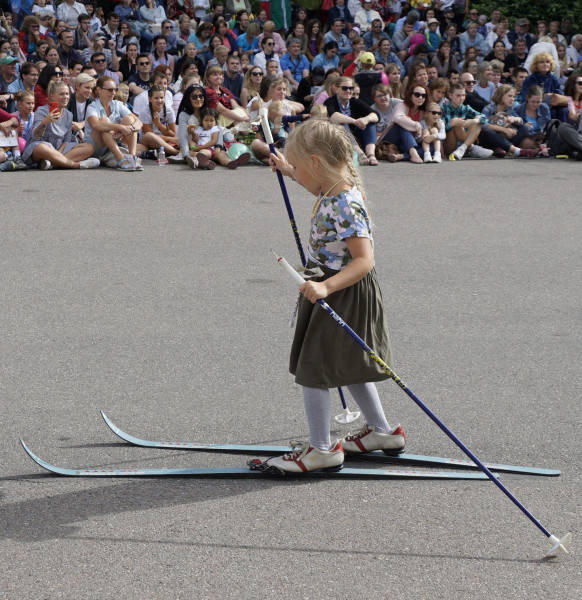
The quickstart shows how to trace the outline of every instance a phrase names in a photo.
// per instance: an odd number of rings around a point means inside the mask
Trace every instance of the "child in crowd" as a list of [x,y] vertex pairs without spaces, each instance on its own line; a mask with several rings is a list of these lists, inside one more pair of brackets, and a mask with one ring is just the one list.
[[[371,225],[362,182],[353,162],[352,147],[345,128],[323,119],[311,119],[291,132],[287,141],[285,158],[279,151],[272,158],[272,164],[283,174],[293,178],[316,198],[311,214],[311,232],[308,249],[309,266],[322,268],[323,276],[307,281],[300,287],[301,296],[290,362],[290,371],[303,389],[304,404],[309,428],[309,441],[295,444],[291,453],[268,459],[261,465],[296,474],[312,471],[335,471],[342,468],[345,453],[363,453],[378,449],[394,454],[404,451],[405,435],[401,425],[391,426],[386,419],[374,382],[388,379],[386,373],[356,344],[344,342],[347,335],[326,312],[315,306],[317,299],[325,299],[360,336],[367,339],[377,353],[390,365],[391,353],[381,293],[375,269]],[[360,431],[332,443],[330,436],[330,387],[346,386],[368,421]]]
[[197,167],[201,169],[211,170],[215,168],[216,162],[230,169],[234,169],[248,162],[250,158],[250,153],[241,154],[236,160],[230,160],[222,148],[218,145],[221,132],[218,122],[218,113],[215,109],[209,108],[201,109],[201,124],[197,126],[189,126],[188,129],[190,133],[192,142],[191,149],[195,151],[197,161],[194,161],[191,156],[186,157],[186,161],[191,168]]
[[116,93],[114,99],[119,101],[131,110],[133,110],[132,105],[128,102],[130,94],[129,86],[123,82],[118,84]]
[[[440,163],[442,161],[441,154],[442,143],[446,136],[444,123],[442,119],[442,111],[440,106],[435,102],[430,102],[425,109],[423,118],[420,122],[422,127],[422,133],[420,138],[422,147],[424,153],[423,160],[425,163],[430,162]],[[431,156],[431,149],[434,154]]]
[[[20,123],[18,131],[19,136],[25,143],[28,138],[34,119],[34,108],[35,104],[33,92],[28,90],[21,90],[15,94],[18,110],[14,115]],[[23,144],[21,142],[21,150],[24,148]]]

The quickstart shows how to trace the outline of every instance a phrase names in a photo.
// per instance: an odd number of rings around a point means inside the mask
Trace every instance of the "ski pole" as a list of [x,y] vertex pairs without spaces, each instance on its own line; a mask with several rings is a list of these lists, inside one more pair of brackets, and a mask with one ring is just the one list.
[[[284,180],[283,174],[277,169],[276,171],[279,183],[294,236],[302,265],[306,267],[307,263],[293,211]],[[341,386],[338,389],[343,409],[343,413],[335,417],[336,422],[345,424],[350,423],[358,419],[361,413],[358,411],[353,412],[349,410]],[[259,111],[263,132],[271,153],[276,155],[273,139],[268,120],[268,112],[266,108],[260,108]]]
[[[338,325],[352,337],[369,356],[417,405],[487,476],[549,539],[552,544],[550,551],[546,553],[546,557],[556,556],[561,553],[567,553],[572,540],[572,534],[569,532],[560,539],[549,532],[517,498],[510,492],[454,433],[426,406],[367,344],[349,326],[323,299],[318,299],[317,303],[331,316]],[[279,263],[300,286],[306,282],[287,262],[283,257],[276,257]]]

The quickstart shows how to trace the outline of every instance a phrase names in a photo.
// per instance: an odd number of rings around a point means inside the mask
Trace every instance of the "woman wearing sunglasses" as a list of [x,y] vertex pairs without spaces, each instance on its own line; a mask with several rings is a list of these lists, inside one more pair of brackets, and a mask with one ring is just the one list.
[[201,123],[201,110],[207,107],[207,97],[205,88],[201,85],[197,84],[188,87],[185,91],[177,113],[177,135],[179,140],[180,150],[179,154],[171,158],[171,162],[185,162],[188,156],[193,163],[196,163],[195,156],[197,152],[194,150],[190,150],[189,133],[194,131]]
[[62,68],[51,65],[46,65],[40,73],[37,83],[34,88],[35,102],[35,110],[41,106],[47,105],[49,100],[48,99],[47,90],[51,82],[62,81],[63,73]]
[[258,117],[258,111],[262,104],[260,93],[261,84],[263,80],[264,76],[263,70],[256,66],[252,66],[245,74],[240,98],[242,106],[246,108],[250,115],[251,121]]
[[375,156],[376,140],[376,124],[378,120],[378,114],[374,111],[363,101],[353,97],[354,89],[354,80],[344,76],[338,80],[338,90],[336,94],[326,100],[324,104],[327,108],[328,114],[332,122],[343,125],[347,128],[358,142],[356,149],[358,152],[360,164],[374,166],[379,165]]
[[405,160],[419,164],[423,162],[417,151],[418,144],[417,140],[422,134],[423,129],[420,122],[429,97],[428,89],[422,84],[414,83],[406,89],[402,102],[397,104],[394,109],[393,123],[382,137],[382,140],[397,145],[399,152],[386,156],[390,162]]
[[274,38],[266,33],[260,42],[262,51],[255,55],[254,66],[260,68],[265,74],[267,71],[267,61],[276,61],[278,65],[278,76],[282,76],[282,71],[280,67],[280,60],[274,49],[275,43]]

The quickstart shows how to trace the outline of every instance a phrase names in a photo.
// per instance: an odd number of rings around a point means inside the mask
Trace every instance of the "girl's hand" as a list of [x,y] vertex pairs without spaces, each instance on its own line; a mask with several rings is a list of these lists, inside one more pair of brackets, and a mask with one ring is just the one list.
[[505,136],[509,139],[513,138],[516,135],[517,131],[516,129],[511,127],[507,127],[506,129],[505,127]]
[[306,299],[313,303],[315,303],[318,299],[322,299],[326,298],[329,294],[325,281],[320,282],[310,281],[306,281],[299,289]]
[[280,151],[276,150],[276,154],[270,154],[270,164],[273,172],[278,170],[284,175],[291,177],[293,177],[294,171],[293,167],[288,163],[284,156]]
[[47,125],[58,120],[62,113],[61,109],[56,111],[50,111],[47,115],[43,120],[42,123],[45,125]]

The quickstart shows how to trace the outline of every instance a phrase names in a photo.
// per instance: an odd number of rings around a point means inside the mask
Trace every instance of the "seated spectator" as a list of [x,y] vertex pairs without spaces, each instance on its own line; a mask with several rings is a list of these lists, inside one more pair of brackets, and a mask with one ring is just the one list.
[[323,67],[324,71],[327,71],[332,68],[337,68],[339,64],[338,49],[338,44],[333,40],[325,43],[322,53],[321,53],[315,57],[312,63],[312,68],[319,66]]
[[349,25],[355,22],[350,10],[346,4],[346,0],[334,0],[333,5],[329,10],[327,23],[330,27],[335,20],[340,19],[343,24],[342,33],[347,35],[349,31]]
[[521,146],[530,135],[530,129],[524,124],[523,120],[515,111],[516,90],[511,85],[505,84],[496,89],[491,101],[482,112],[488,118],[489,124],[481,133],[479,139],[481,144],[485,147],[492,149],[495,156],[502,158],[509,154],[516,157],[529,158],[536,156],[537,152],[532,149],[522,149]]
[[205,62],[201,56],[198,56],[198,51],[195,42],[187,42],[184,48],[184,52],[180,58],[176,61],[174,69],[174,74],[181,74],[183,66],[186,62],[190,64],[193,62],[197,65],[198,74],[202,77],[205,70]]
[[411,54],[404,64],[404,69],[408,74],[411,69],[412,65],[420,62],[424,64],[426,69],[429,63],[428,60],[428,50],[427,46],[423,43],[418,43],[420,44],[415,44],[414,48],[411,48]]
[[443,35],[443,41],[445,40],[449,42],[451,46],[451,55],[459,60],[461,55],[460,52],[460,42],[456,23],[452,23],[447,25],[445,31]]
[[240,103],[240,96],[244,79],[244,78],[240,73],[240,60],[238,55],[229,55],[226,64],[226,69],[224,73],[224,87],[232,93],[238,103]]
[[36,62],[42,61],[46,62],[46,53],[50,47],[49,42],[45,39],[38,42],[36,46],[36,50],[33,54],[29,54],[28,57],[29,62],[38,63]]
[[78,17],[86,12],[85,6],[81,3],[74,0],[64,0],[57,6],[56,18],[65,22],[68,29],[75,30],[78,25]]
[[429,89],[431,100],[441,106],[447,102],[447,97],[450,89],[450,85],[447,79],[443,78],[436,78],[430,82]]
[[41,72],[39,76],[38,81],[34,89],[35,99],[35,111],[41,106],[48,104],[48,96],[47,91],[50,83],[53,82],[62,81],[62,69],[59,67],[55,67],[51,65],[47,65]]
[[217,110],[219,117],[219,124],[223,127],[230,127],[236,122],[248,122],[250,118],[246,110],[241,108],[230,91],[223,87],[224,73],[221,67],[213,66],[208,68],[205,74],[204,81],[206,88],[207,102],[209,107]]
[[85,134],[84,132],[87,108],[93,101],[93,89],[95,86],[95,80],[92,76],[85,73],[81,73],[76,77],[75,84],[75,92],[70,98],[67,108],[72,113],[72,128],[73,132],[80,141],[84,141]]
[[379,163],[375,157],[376,137],[376,124],[379,116],[370,107],[361,100],[353,98],[354,82],[351,78],[341,77],[338,82],[338,90],[336,94],[325,101],[330,120],[334,123],[341,124],[348,128],[358,143],[359,157],[360,164],[375,166]]
[[418,152],[418,145],[417,138],[422,134],[422,128],[420,121],[429,96],[427,88],[423,85],[412,82],[407,88],[402,102],[395,104],[393,111],[393,122],[381,137],[382,141],[397,145],[398,153],[388,154],[387,158],[391,162],[406,160],[420,165],[423,161]]
[[309,75],[310,67],[309,62],[305,56],[300,53],[301,45],[299,39],[295,38],[290,38],[287,43],[288,52],[280,60],[280,64],[283,75],[289,82],[290,86],[290,94],[295,95],[297,91],[300,81],[305,77]]
[[399,66],[395,63],[391,63],[386,65],[385,70],[388,76],[388,86],[390,87],[391,97],[394,99],[401,99],[402,92],[401,75],[401,70]]
[[493,49],[496,43],[500,41],[504,43],[504,48],[509,51],[513,47],[507,35],[507,26],[505,22],[501,22],[497,25],[496,25],[486,38],[485,42],[489,52]]
[[177,92],[173,95],[172,102],[172,107],[176,115],[185,91],[187,88],[193,85],[201,85],[201,77],[197,74],[185,74],[180,81],[180,85]]
[[172,76],[171,81],[173,77],[175,60],[174,56],[167,52],[167,38],[161,34],[155,36],[153,40],[153,50],[150,56],[151,65],[154,70],[157,66],[162,65],[166,66],[171,70]]
[[122,55],[126,54],[128,45],[131,44],[135,45],[137,50],[139,46],[139,35],[133,30],[128,22],[122,21],[119,29],[120,33],[117,37],[116,44],[116,51],[118,55]]
[[395,106],[403,100],[399,99],[391,98],[390,86],[379,84],[372,89],[372,97],[374,101],[371,107],[378,115],[378,121],[376,124],[376,133],[378,137],[386,130],[393,121],[393,114]]
[[441,152],[442,144],[446,137],[441,106],[434,102],[428,102],[423,113],[423,117],[421,121],[422,132],[420,138],[421,145],[423,153],[423,162],[427,163],[431,162],[440,163],[442,160]]
[[60,62],[60,58],[56,47],[52,47],[47,50],[46,55],[46,61],[48,65],[57,66],[63,68]]
[[237,45],[239,52],[249,52],[253,55],[257,54],[261,49],[259,45],[260,26],[256,23],[249,23],[245,33],[241,33],[237,39]]
[[323,85],[316,93],[313,102],[313,106],[323,105],[327,99],[337,94],[338,88],[338,83],[341,76],[338,69],[326,71],[325,75]]
[[[201,82],[202,77],[200,71],[198,62],[191,60],[187,60],[182,62],[178,77],[174,85],[174,89],[179,89],[183,87],[182,82],[184,77],[189,76],[198,76]],[[176,113],[179,104],[179,100],[176,105],[176,101],[174,97],[175,111]]]
[[15,79],[7,86],[6,91],[12,94],[22,90],[29,90],[33,92],[39,77],[39,70],[35,63],[25,62],[20,69],[20,77]]
[[237,49],[237,43],[236,38],[233,33],[229,30],[228,25],[223,17],[219,17],[215,24],[215,32],[221,39],[222,45],[226,46],[229,54],[234,53]]
[[74,135],[72,129],[72,114],[65,108],[69,101],[69,86],[61,81],[50,83],[48,90],[49,101],[57,103],[58,107],[50,112],[48,105],[40,106],[35,112],[34,121],[22,157],[28,167],[37,166],[41,170],[49,170],[53,168],[84,169],[95,168],[99,166],[99,160],[90,158],[93,152],[92,144],[80,143]]
[[[242,9],[237,12],[234,21],[234,25],[231,20],[231,25],[233,33],[237,36],[237,43],[239,37],[244,34],[247,33],[250,22],[249,11],[248,13],[246,9]],[[259,34],[261,29],[259,24]]]
[[448,103],[443,106],[443,115],[445,124],[446,138],[444,144],[445,154],[449,156],[449,160],[460,160],[465,156],[476,158],[485,158],[491,156],[493,152],[474,144],[482,129],[488,122],[485,116],[464,103],[465,99],[465,90],[462,84],[454,84],[451,88]]
[[[139,143],[147,149],[143,157],[156,159],[158,149],[163,148],[167,156],[177,155],[179,151],[179,142],[176,132],[176,119],[174,111],[166,102],[166,89],[160,85],[153,85],[148,91],[148,102],[147,107],[141,109],[137,115],[143,125],[140,136]],[[136,114],[136,109],[134,105],[134,114]]]
[[309,111],[317,93],[321,88],[325,78],[325,72],[322,66],[314,68],[307,77],[302,78],[296,94],[296,100],[300,103],[305,106],[305,112]]
[[522,97],[522,90],[525,79],[529,76],[529,72],[525,68],[521,67],[515,67],[512,71],[511,78],[511,82],[513,86],[516,90],[516,98],[515,105],[520,104],[526,99]]
[[[329,31],[325,34],[324,39],[326,45],[331,42],[335,42],[337,47],[338,63],[340,58],[352,51],[352,47],[347,37],[341,32],[343,28],[343,23],[341,19],[335,19],[333,22]],[[324,53],[325,51],[325,45],[324,47]]]
[[300,21],[295,21],[292,26],[291,32],[287,37],[285,41],[288,48],[289,41],[294,38],[300,41],[300,52],[303,56],[307,50],[308,42],[307,36],[305,33],[305,24]]
[[128,81],[137,71],[137,63],[139,52],[139,45],[131,42],[127,45],[125,54],[119,61],[119,70],[122,75],[123,81]]
[[476,23],[469,23],[464,33],[460,37],[460,52],[463,56],[467,48],[472,47],[476,49],[476,55],[479,57],[484,57],[488,52],[487,46],[483,37],[477,30],[478,27]]
[[493,70],[489,62],[485,61],[482,61],[477,68],[476,81],[474,91],[488,103],[490,102],[496,87],[491,80]]
[[366,52],[366,45],[362,37],[356,36],[352,41],[352,52],[346,54],[343,60],[348,61],[352,61],[353,65],[351,65],[344,70],[344,72],[348,69],[352,69],[345,75],[349,76],[353,75],[353,73],[357,72],[357,63],[364,52]]
[[34,119],[34,93],[29,90],[22,90],[17,92],[16,93],[17,112],[12,115],[17,118],[19,125],[18,132],[19,138],[25,142],[19,149],[22,151],[31,131]]
[[106,56],[104,52],[95,52],[91,57],[91,65],[95,70],[98,77],[107,76],[113,78],[117,85],[119,82],[120,75],[118,74],[119,62],[116,54],[113,50],[112,55],[112,67],[116,71],[109,70]]
[[566,53],[568,57],[571,64],[575,66],[578,64],[579,60],[582,55],[582,34],[577,34],[572,36],[570,45],[567,46]]
[[279,57],[274,50],[275,43],[273,37],[270,35],[265,34],[260,42],[261,46],[261,52],[255,54],[254,65],[262,69],[265,74],[267,71],[267,61],[272,60],[276,61],[278,66],[278,74],[282,76],[282,71],[280,67],[280,61]]
[[526,60],[523,66],[531,73],[533,72],[531,67],[532,63],[537,55],[543,52],[550,54],[554,64],[552,71],[559,81],[560,75],[559,59],[556,46],[553,42],[551,37],[546,36],[541,38],[531,47]]
[[[4,172],[20,170],[26,170],[28,167],[22,159],[21,152],[25,145],[24,138],[18,137],[22,127],[18,118],[2,109],[0,109],[0,132],[9,139],[3,147],[0,147],[0,171]],[[21,93],[29,93],[27,92],[18,92]]]
[[137,56],[136,63],[136,71],[133,75],[129,77],[128,82],[129,88],[132,95],[131,100],[133,102],[136,96],[148,91],[150,86],[150,77],[152,72],[150,56],[142,53]]
[[375,53],[376,62],[381,62],[386,66],[392,63],[397,65],[400,67],[401,77],[404,77],[405,71],[403,66],[400,60],[394,52],[392,52],[392,46],[391,41],[387,38],[383,38],[385,39],[380,40],[377,46],[377,49]]
[[374,69],[376,61],[374,55],[370,52],[364,52],[359,59],[360,71],[354,76],[354,80],[360,88],[360,93],[359,98],[369,106],[373,104],[374,100],[372,94],[372,90],[376,85],[381,84],[388,85],[388,77],[384,71],[379,72]]
[[442,39],[438,29],[440,24],[436,18],[431,18],[427,20],[427,29],[428,29],[425,33],[425,43],[430,53],[435,53],[439,49]]
[[82,61],[82,56],[80,52],[74,49],[73,45],[74,41],[74,35],[72,31],[66,30],[60,33],[58,37],[59,42],[57,49],[60,64],[64,67],[68,67],[70,62],[75,61]]
[[323,47],[325,43],[323,35],[321,31],[321,22],[316,19],[312,19],[306,23],[306,36],[308,39],[308,43],[305,55],[309,61],[313,61],[316,55],[322,52]]
[[568,122],[575,127],[578,127],[580,123],[580,115],[582,112],[582,76],[573,73],[568,79],[564,88],[564,94],[568,99]]
[[501,63],[502,73],[503,77],[506,78],[510,77],[510,72],[505,64],[507,53],[505,45],[503,41],[499,40],[494,42],[493,49],[484,59],[489,62],[495,60]]
[[177,131],[180,148],[179,154],[169,158],[169,162],[186,162],[193,169],[198,167],[198,162],[195,157],[197,153],[195,149],[191,147],[190,140],[190,135],[201,122],[201,110],[207,107],[207,102],[206,89],[201,85],[195,84],[190,86],[186,89],[178,110],[178,122]]
[[46,35],[40,32],[40,19],[35,15],[29,15],[25,17],[20,25],[20,31],[18,34],[18,38],[20,42],[20,48],[27,57],[36,53],[37,44],[42,40],[46,39]]
[[[129,172],[144,170],[137,160],[138,146],[138,132],[143,128],[140,119],[118,100],[113,100],[117,89],[115,82],[112,78],[105,76],[98,79],[95,90],[96,94],[95,100],[87,107],[85,132],[86,140],[90,143],[94,157],[100,160],[104,160],[109,151],[113,156],[118,170]],[[124,153],[117,143],[121,141],[128,148],[128,154]]]
[[547,106],[551,108],[553,118],[557,118],[563,122],[567,120],[567,99],[562,94],[562,90],[557,77],[553,72],[555,68],[555,63],[551,54],[544,52],[534,55],[530,67],[530,74],[523,83],[522,94],[528,97],[528,90],[530,86],[539,86],[543,91],[543,101]]
[[524,123],[529,129],[529,136],[542,136],[544,130],[546,125],[551,119],[550,109],[548,105],[543,102],[543,89],[537,85],[530,85],[526,92],[524,91],[526,98],[525,102],[518,105],[515,109],[516,114],[521,117]]
[[91,29],[91,19],[88,14],[84,13],[78,16],[78,26],[74,33],[73,48],[82,53],[83,50],[91,46],[91,38],[94,32]]
[[232,15],[236,14],[240,11],[244,10],[247,14],[251,14],[252,10],[249,0],[226,0],[226,12]]
[[446,77],[450,69],[458,70],[458,63],[456,57],[451,52],[451,45],[449,40],[442,40],[438,49],[431,60],[429,65],[437,67],[438,77]]
[[508,52],[505,62],[506,67],[510,72],[516,67],[523,67],[528,57],[527,45],[525,41],[519,39],[514,42],[513,52]]
[[407,19],[400,30],[395,33],[392,38],[392,45],[396,51],[399,59],[403,63],[407,60],[409,53],[409,49],[414,32],[413,20]]
[[361,32],[365,33],[372,28],[373,21],[378,20],[382,21],[382,17],[378,11],[372,9],[372,0],[362,0],[362,9],[355,14],[354,19],[354,23],[359,27]]
[[256,66],[254,66],[249,69],[245,75],[241,92],[241,104],[246,110],[249,113],[251,122],[258,117],[258,111],[262,104],[262,101],[260,97],[260,88],[264,75],[263,70]]
[[465,90],[465,96],[464,103],[472,108],[480,114],[487,104],[486,100],[480,96],[474,91],[476,83],[475,79],[471,73],[462,73],[459,81]]
[[528,26],[528,22],[526,18],[520,18],[515,21],[514,29],[509,32],[507,37],[511,45],[514,47],[517,40],[522,40],[526,43],[528,50],[535,42],[535,36],[527,32]]
[[280,58],[286,52],[286,48],[285,43],[283,39],[280,34],[275,31],[276,27],[274,21],[267,21],[263,27],[263,33],[259,37],[259,43],[263,49],[263,39],[268,36],[273,39],[273,46],[272,51]]
[[200,22],[200,23],[195,33],[192,33],[189,37],[187,41],[195,43],[197,48],[198,52],[207,52],[209,49],[209,42],[213,32],[213,25],[209,22]]

